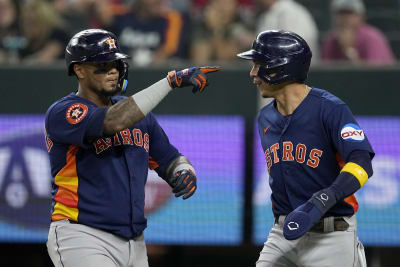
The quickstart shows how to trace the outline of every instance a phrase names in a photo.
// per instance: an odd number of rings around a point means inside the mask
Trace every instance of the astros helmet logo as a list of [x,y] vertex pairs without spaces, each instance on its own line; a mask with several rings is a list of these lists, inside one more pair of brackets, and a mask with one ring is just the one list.
[[116,40],[110,37],[108,37],[105,42],[105,43],[109,45],[109,47],[110,51],[111,49],[115,49],[117,48],[116,45]]

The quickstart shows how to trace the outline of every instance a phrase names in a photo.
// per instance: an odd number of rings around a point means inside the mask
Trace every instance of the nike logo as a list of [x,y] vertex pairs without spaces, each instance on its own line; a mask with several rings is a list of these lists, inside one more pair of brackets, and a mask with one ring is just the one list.
[[269,125],[265,128],[264,129],[264,134],[268,133],[267,132],[271,127],[271,125]]

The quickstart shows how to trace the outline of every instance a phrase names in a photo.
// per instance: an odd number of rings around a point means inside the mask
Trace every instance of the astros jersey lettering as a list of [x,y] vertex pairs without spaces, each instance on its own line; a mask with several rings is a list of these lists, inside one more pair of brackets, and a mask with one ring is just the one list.
[[[50,156],[52,178],[52,201],[51,220],[56,221],[66,219],[111,232],[119,236],[129,239],[141,234],[146,227],[146,219],[144,215],[144,204],[145,196],[144,187],[147,177],[149,164],[159,172],[163,173],[172,161],[180,155],[176,148],[170,144],[168,138],[151,112],[142,120],[132,127],[123,130],[112,136],[103,136],[103,124],[107,107],[99,107],[88,100],[79,97],[72,93],[53,104],[46,113],[45,131],[47,148]],[[113,104],[122,99],[122,96],[111,97]]]
[[[322,89],[312,88],[307,96],[290,116],[282,116],[275,107],[275,100],[261,110],[258,117],[259,132],[269,174],[269,181],[272,192],[271,198],[274,215],[286,215],[305,202],[311,197],[313,193],[330,186],[338,175],[351,152],[357,150],[367,150],[373,158],[374,153],[368,140],[363,131],[357,123],[347,105],[337,97]],[[345,216],[354,214],[358,208],[356,197],[352,195],[339,202],[326,213],[324,217],[335,216]]]

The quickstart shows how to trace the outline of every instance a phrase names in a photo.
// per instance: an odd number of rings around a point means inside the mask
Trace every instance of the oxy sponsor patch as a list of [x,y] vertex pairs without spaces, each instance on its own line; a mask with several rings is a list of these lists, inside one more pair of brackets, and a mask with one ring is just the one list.
[[66,117],[67,121],[71,124],[76,124],[80,122],[84,119],[88,112],[88,108],[86,105],[79,103],[74,103],[76,104],[72,104],[67,110],[66,113]]
[[352,123],[347,123],[349,124],[344,125],[341,131],[341,137],[343,140],[355,142],[362,142],[365,138],[363,130],[357,125]]

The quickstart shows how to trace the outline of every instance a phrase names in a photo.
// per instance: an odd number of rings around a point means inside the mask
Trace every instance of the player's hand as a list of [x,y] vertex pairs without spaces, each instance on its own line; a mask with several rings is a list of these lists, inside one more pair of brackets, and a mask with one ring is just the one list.
[[334,193],[329,189],[324,189],[317,192],[306,202],[298,207],[287,216],[284,222],[283,229],[283,233],[284,237],[288,240],[294,240],[299,238],[311,229],[314,225],[330,208],[336,204],[336,199]]
[[173,191],[172,191],[175,195],[175,197],[179,197],[183,195],[183,199],[186,199],[192,196],[195,192],[197,188],[197,179],[195,174],[190,170],[185,169],[175,173],[174,178],[170,185],[173,189]]
[[168,72],[167,78],[171,88],[176,88],[176,87],[180,88],[188,86],[193,86],[192,92],[195,93],[198,91],[201,93],[208,84],[207,78],[206,74],[213,72],[218,71],[222,68],[214,66],[210,67],[206,66],[207,67],[193,67],[189,68],[179,71],[175,71],[175,70]]

